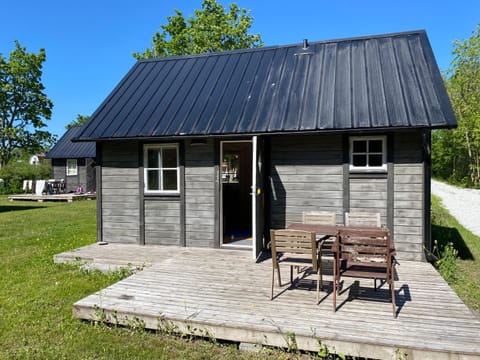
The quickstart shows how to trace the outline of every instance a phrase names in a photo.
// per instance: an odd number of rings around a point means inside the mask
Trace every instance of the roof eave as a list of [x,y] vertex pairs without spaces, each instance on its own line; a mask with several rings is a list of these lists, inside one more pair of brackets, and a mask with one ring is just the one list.
[[196,134],[175,135],[155,136],[142,136],[120,137],[103,137],[81,138],[76,138],[71,141],[76,142],[95,142],[118,141],[150,141],[167,140],[171,141],[186,140],[202,138],[241,138],[256,136],[271,136],[294,135],[330,134],[361,133],[381,133],[402,131],[423,130],[448,129],[452,129],[457,127],[457,123],[452,125],[418,126],[382,127],[372,128],[327,129],[297,130],[262,132],[236,133]]

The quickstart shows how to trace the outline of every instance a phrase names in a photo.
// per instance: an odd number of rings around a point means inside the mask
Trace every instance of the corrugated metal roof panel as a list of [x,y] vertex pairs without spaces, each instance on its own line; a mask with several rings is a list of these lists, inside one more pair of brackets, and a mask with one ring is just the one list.
[[172,137],[185,136],[276,133],[285,132],[420,127],[434,128],[456,126],[456,121],[428,40],[423,30],[402,33],[313,43],[305,50],[301,44],[241,50],[219,53],[139,61],[92,116],[79,137],[80,140],[149,137]]
[[68,129],[66,133],[61,137],[55,145],[46,155],[47,158],[68,158],[72,159],[77,158],[95,158],[96,152],[96,147],[95,143],[90,143],[72,142],[72,139],[78,137],[82,130],[82,126],[75,126]]

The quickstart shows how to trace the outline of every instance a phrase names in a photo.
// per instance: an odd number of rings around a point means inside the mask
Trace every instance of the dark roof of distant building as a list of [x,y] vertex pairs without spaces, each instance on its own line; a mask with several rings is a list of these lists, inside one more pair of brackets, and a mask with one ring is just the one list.
[[427,36],[424,30],[309,43],[239,50],[217,53],[154,59],[138,61],[87,122],[77,140],[94,140],[235,135],[304,132],[401,129],[406,128],[447,128],[456,126],[456,120]]
[[96,147],[95,143],[72,142],[72,139],[76,138],[80,134],[82,130],[82,126],[75,126],[68,129],[66,133],[61,137],[51,150],[47,153],[46,158],[95,158],[96,154]]

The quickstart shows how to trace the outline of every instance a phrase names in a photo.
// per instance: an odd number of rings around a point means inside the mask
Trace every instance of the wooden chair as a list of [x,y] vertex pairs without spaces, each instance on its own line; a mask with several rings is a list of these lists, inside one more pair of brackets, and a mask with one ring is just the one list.
[[293,267],[312,267],[313,271],[317,273],[317,304],[319,300],[319,290],[321,286],[321,277],[319,259],[317,252],[317,246],[315,237],[315,233],[306,231],[281,229],[282,230],[271,230],[272,271],[271,300],[273,299],[275,270],[277,270],[278,276],[278,285],[282,287],[280,269],[280,265],[283,264],[290,266],[290,283],[293,283]]
[[336,225],[336,216],[335,212],[319,211],[306,211],[308,212],[303,212],[303,223],[306,224],[332,225]]
[[396,317],[395,289],[394,288],[394,255],[395,251],[388,229],[381,228],[361,229],[339,229],[333,250],[335,255],[334,268],[333,295],[333,310],[336,311],[336,298],[342,276],[374,279],[374,289],[377,290],[376,281],[379,278],[389,284],[389,291],[393,309],[393,316]]
[[345,212],[345,226],[371,227],[381,227],[380,213],[362,212]]
[[[336,212],[320,211],[308,211],[303,213],[303,223],[306,224],[329,225],[336,225]],[[326,259],[330,261],[333,261],[332,247],[335,241],[335,237],[322,235],[323,234],[317,234],[317,241],[319,250],[319,254],[320,258],[319,260],[320,264],[321,284],[323,284],[323,264],[322,260]]]

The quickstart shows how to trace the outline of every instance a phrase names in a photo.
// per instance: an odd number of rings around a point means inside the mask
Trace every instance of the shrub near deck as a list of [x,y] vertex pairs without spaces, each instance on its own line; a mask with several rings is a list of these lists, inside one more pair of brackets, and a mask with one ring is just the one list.
[[[52,262],[54,254],[95,242],[95,202],[55,203],[9,203],[5,197],[0,197],[0,302],[0,359],[46,359],[66,358],[71,359],[132,359],[187,358],[191,359],[224,358],[268,358],[272,353],[258,354],[242,353],[231,347],[223,347],[204,341],[190,341],[148,332],[139,332],[123,328],[110,328],[80,321],[72,318],[72,303],[119,280],[125,274],[121,272],[106,275],[95,272],[87,273],[79,270],[78,266],[57,265]],[[276,353],[276,358],[287,358],[288,354]]]

